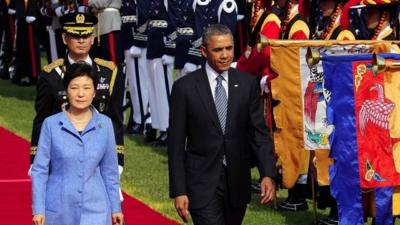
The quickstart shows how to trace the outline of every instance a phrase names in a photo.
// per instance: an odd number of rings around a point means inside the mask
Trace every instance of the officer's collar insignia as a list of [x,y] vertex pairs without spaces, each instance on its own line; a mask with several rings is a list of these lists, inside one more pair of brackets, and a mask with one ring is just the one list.
[[82,14],[77,14],[76,17],[76,22],[77,24],[81,24],[85,23],[85,16]]

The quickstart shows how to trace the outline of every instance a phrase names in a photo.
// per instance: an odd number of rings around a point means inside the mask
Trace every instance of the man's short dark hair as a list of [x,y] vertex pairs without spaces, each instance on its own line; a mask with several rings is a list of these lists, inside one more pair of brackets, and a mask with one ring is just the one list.
[[233,36],[231,30],[226,26],[222,24],[212,24],[210,25],[204,29],[202,36],[202,45],[205,46],[206,46],[211,36],[220,35],[230,35],[232,38],[233,40]]
[[93,83],[95,91],[98,83],[97,78],[94,74],[92,70],[92,66],[87,63],[83,61],[79,61],[67,67],[63,80],[63,84],[65,89],[67,89],[69,84],[74,78],[82,76],[86,76],[93,80]]

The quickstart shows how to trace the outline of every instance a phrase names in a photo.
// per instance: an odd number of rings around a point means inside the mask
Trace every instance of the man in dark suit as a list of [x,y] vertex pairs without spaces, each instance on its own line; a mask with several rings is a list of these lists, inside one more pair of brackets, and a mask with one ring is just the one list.
[[241,224],[246,210],[246,206],[251,197],[250,190],[251,181],[250,168],[251,149],[254,152],[261,178],[261,204],[271,202],[275,194],[274,179],[274,157],[271,144],[271,140],[263,118],[263,106],[258,82],[255,77],[230,68],[234,53],[233,38],[229,28],[219,23],[206,28],[203,34],[201,51],[207,62],[204,67],[185,76],[176,81],[172,88],[168,148],[168,155],[170,187],[170,197],[175,199],[175,207],[183,221],[187,223],[189,210],[195,225],[232,225]]

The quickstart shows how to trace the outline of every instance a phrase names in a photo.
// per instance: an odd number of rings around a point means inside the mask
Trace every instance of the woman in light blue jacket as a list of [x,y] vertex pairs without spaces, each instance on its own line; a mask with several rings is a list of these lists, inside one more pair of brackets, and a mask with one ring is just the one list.
[[82,62],[71,65],[66,72],[63,80],[69,103],[68,110],[49,117],[44,121],[41,132],[37,154],[33,164],[31,176],[32,176],[33,224],[38,225],[100,225],[123,224],[119,194],[119,185],[117,155],[115,151],[115,141],[112,123],[108,117],[97,112],[91,104],[95,94],[96,79],[92,73],[92,66]]

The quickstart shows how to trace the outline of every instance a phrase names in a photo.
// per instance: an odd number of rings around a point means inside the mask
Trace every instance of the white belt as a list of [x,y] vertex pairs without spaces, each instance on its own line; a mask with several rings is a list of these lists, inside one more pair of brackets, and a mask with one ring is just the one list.
[[125,23],[136,22],[137,18],[135,15],[130,15],[132,16],[122,16],[121,19],[122,19],[122,23]]
[[169,23],[165,20],[151,20],[149,23],[150,27],[163,28],[167,28],[168,24]]
[[107,12],[105,11],[109,12],[111,11],[118,12],[119,12],[119,9],[113,8],[104,8],[106,9],[102,10],[102,12]]
[[182,28],[177,28],[177,31],[179,35],[193,35],[194,33],[193,29],[190,27],[186,27]]

